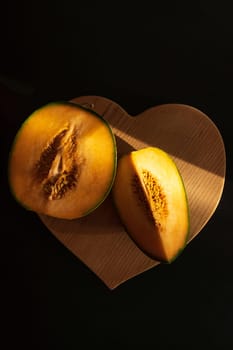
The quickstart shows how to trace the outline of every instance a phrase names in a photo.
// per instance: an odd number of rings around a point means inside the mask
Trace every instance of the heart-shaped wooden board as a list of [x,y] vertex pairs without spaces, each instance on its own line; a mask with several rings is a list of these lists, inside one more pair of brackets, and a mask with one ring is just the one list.
[[[220,133],[215,124],[201,111],[193,107],[181,104],[165,104],[150,108],[139,115],[132,117],[116,103],[106,98],[98,96],[81,96],[71,101],[91,108],[106,119],[112,128],[116,138],[118,157],[134,149],[138,149],[149,146],[154,146],[162,148],[174,159],[183,178],[188,198],[190,214],[190,233],[189,242],[201,231],[215,211],[220,200],[224,186],[226,162],[224,144]],[[152,259],[143,253],[129,237],[119,219],[110,194],[106,200],[92,213],[80,219],[72,220],[58,219],[40,215],[41,220],[46,226],[57,238],[61,242],[99,277],[111,290],[131,278],[159,264],[159,262]]]

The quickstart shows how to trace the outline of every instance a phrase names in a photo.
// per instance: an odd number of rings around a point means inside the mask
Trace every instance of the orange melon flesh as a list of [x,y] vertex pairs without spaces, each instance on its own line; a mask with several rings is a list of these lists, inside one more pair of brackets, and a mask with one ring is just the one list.
[[136,151],[134,151],[122,157],[118,162],[118,168],[117,173],[112,191],[115,204],[125,228],[131,237],[142,250],[151,257],[164,262],[170,262],[174,260],[186,245],[189,229],[189,215],[187,197],[183,181],[176,165],[170,156],[161,149],[153,147],[149,147]]
[[116,171],[116,148],[114,135],[105,120],[92,111],[72,103],[63,102],[59,103],[51,103],[35,111],[22,125],[16,136],[9,159],[9,180],[13,193],[18,201],[24,206],[33,211],[55,217],[69,219],[81,217],[87,214],[101,204],[108,194],[112,186]]

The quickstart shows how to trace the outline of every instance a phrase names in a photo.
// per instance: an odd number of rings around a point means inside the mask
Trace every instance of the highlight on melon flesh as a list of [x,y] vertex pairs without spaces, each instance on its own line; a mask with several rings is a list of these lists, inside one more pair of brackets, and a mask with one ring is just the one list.
[[121,220],[126,230],[138,247],[151,257],[159,261],[168,263],[173,261],[180,253],[186,245],[189,231],[189,211],[186,193],[183,180],[179,171],[173,159],[164,151],[155,147],[147,147],[142,149],[134,151],[121,157],[118,161],[118,167],[116,176],[112,191],[114,201]]
[[115,138],[109,125],[103,118],[91,110],[70,102],[53,102],[41,107],[31,114],[20,127],[13,143],[9,158],[9,183],[15,198],[26,208],[41,214],[59,218],[70,219],[78,218],[88,214],[100,205],[110,192],[116,173],[117,155]]

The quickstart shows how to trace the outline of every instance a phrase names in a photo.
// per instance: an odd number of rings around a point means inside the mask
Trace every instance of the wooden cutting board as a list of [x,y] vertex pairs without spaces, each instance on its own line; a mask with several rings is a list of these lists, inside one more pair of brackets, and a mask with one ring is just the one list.
[[[186,189],[190,210],[190,235],[189,242],[200,232],[214,213],[220,200],[224,186],[226,163],[224,144],[220,132],[210,118],[200,111],[190,106],[179,104],[164,104],[149,109],[137,116],[132,117],[116,103],[106,98],[98,96],[82,96],[72,100],[72,101],[93,109],[107,120],[110,124],[116,137],[118,157],[134,149],[138,149],[149,146],[159,147],[168,152],[175,161],[182,175]],[[104,203],[92,213],[85,217],[75,220],[63,220],[40,215],[41,220],[52,233],[76,256],[86,265],[112,290],[122,283],[135,276],[159,264],[159,262],[150,258],[143,253],[128,236],[121,223],[112,202],[111,194]]]

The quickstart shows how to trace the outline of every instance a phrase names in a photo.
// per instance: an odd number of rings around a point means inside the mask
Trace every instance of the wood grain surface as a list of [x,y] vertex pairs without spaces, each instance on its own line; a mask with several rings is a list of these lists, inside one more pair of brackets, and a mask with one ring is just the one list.
[[[159,147],[168,152],[175,161],[183,178],[187,193],[190,211],[190,233],[189,242],[200,232],[214,213],[220,201],[225,181],[226,161],[224,144],[220,132],[210,118],[197,109],[190,106],[179,104],[166,104],[153,107],[136,116],[131,116],[115,102],[100,96],[81,96],[72,100],[72,101],[93,109],[107,120],[110,124],[116,137],[118,157],[134,149],[138,149],[148,146],[154,146]],[[105,202],[88,216],[75,220],[63,220],[40,215],[41,220],[45,225],[71,252],[94,272],[106,285],[109,289],[113,289],[129,279],[159,264],[159,262],[150,258],[141,251],[129,237],[121,223],[113,204],[111,193]]]

